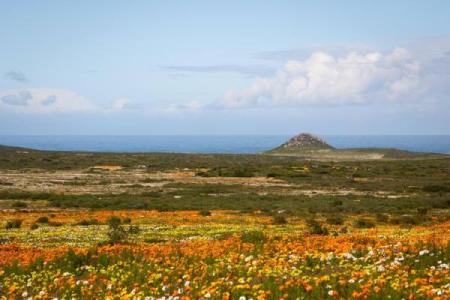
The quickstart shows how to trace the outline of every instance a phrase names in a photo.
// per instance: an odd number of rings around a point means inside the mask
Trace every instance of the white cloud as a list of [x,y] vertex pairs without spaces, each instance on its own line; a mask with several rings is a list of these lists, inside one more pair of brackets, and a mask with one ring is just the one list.
[[314,52],[304,60],[296,60],[288,61],[273,77],[257,79],[249,88],[236,91],[230,91],[222,98],[211,106],[222,108],[248,108],[263,106],[278,106],[276,107],[358,104],[365,104],[377,101],[405,101],[417,98],[422,94],[427,86],[422,80],[422,64],[403,48],[398,48],[386,53],[378,51],[368,52],[350,52],[343,56],[339,57],[323,52]]
[[112,104],[111,110],[116,111],[121,111],[127,109],[133,108],[132,102],[130,99],[126,98],[118,98],[120,99],[116,99]]
[[72,91],[61,89],[35,88],[20,90],[13,90],[0,92],[0,111],[7,111],[23,113],[62,113],[85,112],[95,111],[99,109],[90,101],[84,97],[79,95]]
[[19,71],[16,71],[12,70],[6,73],[5,73],[4,77],[10,80],[22,83],[28,82],[28,78],[27,77],[23,72]]

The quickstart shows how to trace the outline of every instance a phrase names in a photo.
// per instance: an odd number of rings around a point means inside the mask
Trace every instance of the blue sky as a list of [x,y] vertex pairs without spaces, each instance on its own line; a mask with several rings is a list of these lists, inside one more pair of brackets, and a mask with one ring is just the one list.
[[450,12],[450,1],[137,1],[43,1],[0,1],[0,134],[291,134],[308,130],[318,134],[450,134]]

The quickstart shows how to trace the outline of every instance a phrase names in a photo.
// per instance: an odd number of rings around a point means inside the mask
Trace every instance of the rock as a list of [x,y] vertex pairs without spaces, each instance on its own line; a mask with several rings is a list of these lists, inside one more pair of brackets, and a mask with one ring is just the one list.
[[330,150],[334,148],[323,140],[318,137],[308,133],[302,133],[293,137],[289,140],[271,151],[292,151],[313,150]]

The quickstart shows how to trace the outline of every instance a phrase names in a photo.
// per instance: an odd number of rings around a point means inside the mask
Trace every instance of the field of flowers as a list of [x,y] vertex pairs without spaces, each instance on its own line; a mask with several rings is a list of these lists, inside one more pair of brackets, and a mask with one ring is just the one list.
[[[56,210],[43,212],[4,211],[0,213],[2,220],[19,219],[23,220],[21,228],[0,230],[0,299],[303,299],[347,299],[351,298],[370,299],[450,299],[450,222],[404,228],[393,225],[380,225],[370,229],[353,228],[349,220],[340,225],[327,225],[330,235],[310,234],[302,218],[290,218],[288,224],[274,225],[271,217],[261,214],[244,214],[226,211],[213,211],[209,217],[194,211],[167,212],[145,211],[99,211]],[[113,215],[122,219],[130,218],[131,222],[123,225],[125,229],[134,226],[139,229],[127,239],[127,243],[108,244],[108,226],[104,223]],[[36,228],[30,229],[42,215],[49,218]],[[80,220],[95,220],[99,223],[85,225]]]

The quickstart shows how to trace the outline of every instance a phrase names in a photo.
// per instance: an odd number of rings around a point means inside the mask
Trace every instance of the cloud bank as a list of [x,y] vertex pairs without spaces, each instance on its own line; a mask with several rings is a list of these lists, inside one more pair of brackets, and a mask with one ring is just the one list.
[[267,106],[285,107],[306,106],[366,104],[377,101],[406,101],[420,97],[427,87],[423,79],[422,64],[403,48],[398,48],[386,53],[373,51],[365,53],[351,52],[344,56],[339,57],[323,52],[314,52],[304,60],[289,60],[273,77],[257,79],[249,88],[237,91],[233,90],[226,93],[224,97],[215,102],[212,106],[220,108],[249,108]]
[[0,92],[0,111],[8,111],[22,113],[63,113],[86,112],[96,111],[97,107],[89,100],[84,97],[79,95],[72,91],[61,89],[33,88],[32,89],[14,90]]
[[24,73],[20,71],[16,71],[12,70],[6,73],[5,73],[4,77],[10,80],[22,83],[27,82],[28,82],[28,79]]

